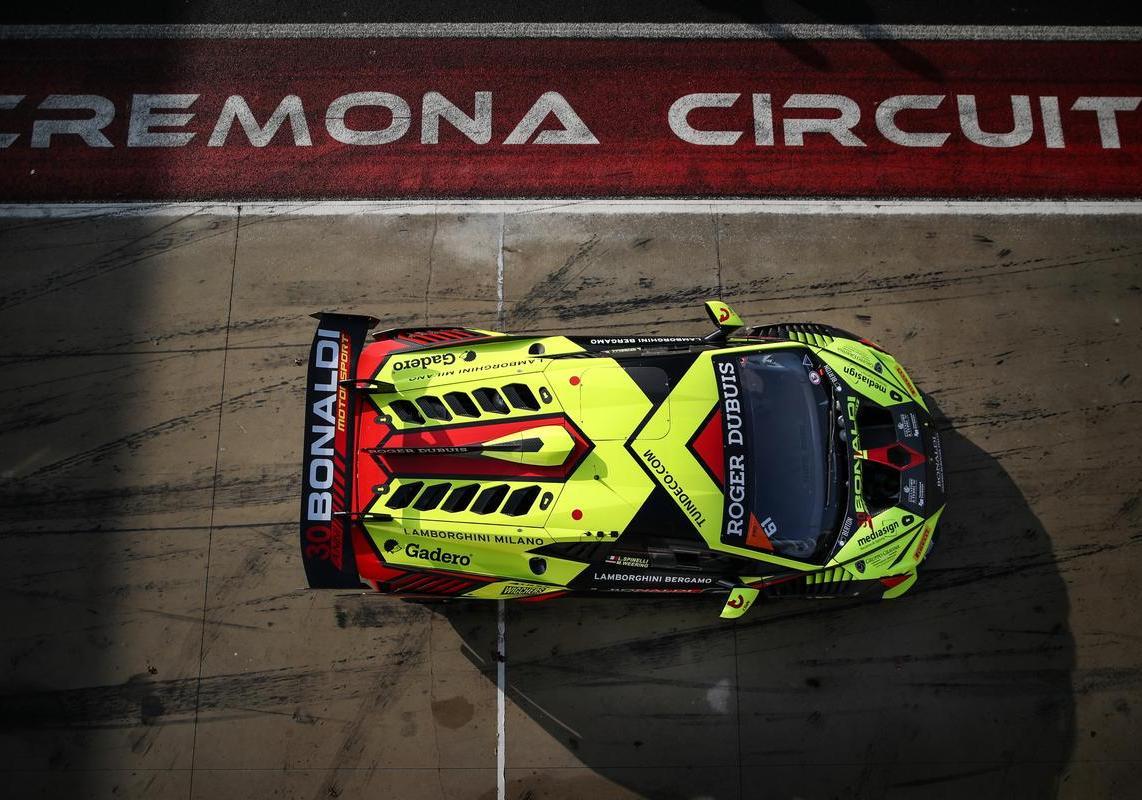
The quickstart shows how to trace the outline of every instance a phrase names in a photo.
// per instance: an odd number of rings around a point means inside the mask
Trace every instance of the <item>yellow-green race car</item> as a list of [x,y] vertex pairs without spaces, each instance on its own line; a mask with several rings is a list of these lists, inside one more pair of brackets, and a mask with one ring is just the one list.
[[714,329],[708,336],[540,336],[447,327],[387,330],[369,335],[378,322],[366,316],[321,313],[308,363],[300,542],[308,581],[313,588],[360,588],[408,596],[544,600],[572,593],[718,593],[726,596],[723,617],[740,617],[761,595],[831,597],[871,592],[898,597],[914,583],[946,501],[941,442],[923,397],[898,362],[870,341],[826,325],[801,323],[746,327],[728,304],[707,302]]

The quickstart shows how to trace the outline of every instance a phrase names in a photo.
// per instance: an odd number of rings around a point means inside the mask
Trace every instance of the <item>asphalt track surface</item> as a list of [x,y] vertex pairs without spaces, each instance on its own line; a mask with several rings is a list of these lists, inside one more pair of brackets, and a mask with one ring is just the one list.
[[[1138,780],[1140,471],[1139,406],[1142,227],[1122,206],[1051,207],[898,214],[812,204],[739,213],[715,206],[537,206],[169,207],[161,211],[6,217],[0,225],[4,261],[3,546],[3,778],[15,796],[496,798],[498,750],[506,758],[504,797],[1127,797]],[[936,548],[915,592],[894,603],[773,601],[734,625],[718,620],[719,600],[564,601],[507,608],[505,732],[497,733],[496,605],[417,605],[384,598],[302,591],[295,527],[304,360],[315,307],[376,313],[384,326],[454,322],[544,332],[697,333],[706,329],[699,303],[712,295],[730,299],[749,321],[819,320],[866,333],[900,356],[943,414],[952,498]]]
[[[215,203],[0,208],[0,454],[0,597],[0,774],[7,797],[380,798],[1082,798],[1138,796],[1142,702],[1142,559],[1142,390],[1142,209],[1137,202],[560,202]],[[718,620],[718,599],[564,600],[539,605],[420,604],[358,594],[305,592],[296,538],[304,368],[314,309],[337,309],[378,315],[384,326],[461,323],[513,331],[703,334],[702,300],[720,295],[752,323],[817,320],[868,335],[899,357],[939,409],[952,498],[916,589],[895,603],[782,601],[761,604],[735,624]],[[728,5],[665,3],[628,12],[637,21],[1031,24],[1136,24],[1095,3],[995,9],[993,4],[868,3],[840,15],[822,6],[767,4],[764,20]],[[371,5],[287,4],[158,4],[120,16],[109,5],[82,22],[376,22]],[[76,22],[76,11],[46,4],[3,10],[6,23]],[[535,21],[605,19],[588,4],[538,4]],[[493,2],[471,21],[506,19]],[[434,21],[412,11],[382,21]]]

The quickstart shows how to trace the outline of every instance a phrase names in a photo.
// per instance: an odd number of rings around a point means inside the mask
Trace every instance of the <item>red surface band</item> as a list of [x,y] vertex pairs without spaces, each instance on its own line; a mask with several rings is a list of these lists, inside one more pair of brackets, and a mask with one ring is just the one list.
[[1142,110],[1142,42],[653,40],[463,39],[264,40],[186,40],[6,41],[0,52],[0,199],[10,201],[150,199],[616,196],[1135,197],[1142,195]]

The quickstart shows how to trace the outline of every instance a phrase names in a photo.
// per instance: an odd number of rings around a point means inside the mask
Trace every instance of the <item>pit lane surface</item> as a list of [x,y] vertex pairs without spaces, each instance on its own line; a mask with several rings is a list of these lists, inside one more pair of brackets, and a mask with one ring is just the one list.
[[[483,204],[200,207],[9,213],[0,222],[3,255],[3,534],[3,775],[14,796],[495,798],[498,751],[506,758],[504,797],[1121,797],[1137,791],[1140,685],[1139,543],[1142,225],[1131,205],[787,204]],[[497,732],[496,605],[416,605],[383,598],[303,591],[295,531],[304,359],[316,308],[375,313],[384,326],[455,323],[557,333],[704,333],[701,300],[718,295],[753,323],[815,319],[868,335],[898,356],[944,414],[951,503],[917,589],[900,601],[873,605],[786,601],[762,604],[734,625],[718,620],[719,599],[573,600],[506,608],[506,726]]]

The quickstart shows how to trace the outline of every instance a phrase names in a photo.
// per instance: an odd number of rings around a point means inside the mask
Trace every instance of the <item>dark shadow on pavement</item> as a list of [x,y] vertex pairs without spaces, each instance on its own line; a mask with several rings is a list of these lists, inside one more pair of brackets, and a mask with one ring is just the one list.
[[[1053,797],[1072,747],[1075,727],[1071,681],[1076,656],[1068,622],[1069,602],[1047,534],[1001,463],[960,434],[937,411],[944,442],[952,497],[932,553],[913,592],[894,602],[780,600],[763,603],[735,625],[718,619],[721,599],[568,599],[544,604],[508,606],[507,673],[509,698],[566,750],[551,754],[508,725],[509,797],[574,797],[591,790],[576,771],[548,767],[581,765],[646,797],[665,798],[997,797]],[[488,641],[489,614],[468,604],[436,606],[471,646]],[[494,682],[496,672],[484,661],[485,674]]]
[[[808,67],[825,72],[831,71],[832,67],[827,57],[811,40],[796,38],[783,10],[770,9],[761,3],[743,3],[738,0],[704,0],[701,4],[718,15],[744,23],[779,32],[783,35],[774,41]],[[882,33],[883,22],[876,9],[867,2],[851,2],[843,4],[804,2],[798,5],[807,16],[824,24],[859,25],[873,32]],[[871,39],[871,43],[902,68],[926,80],[939,82],[943,77],[938,67],[923,55],[900,41],[886,36]]]
[[[6,455],[0,490],[0,598],[6,610],[0,640],[0,739],[6,796],[36,797],[186,794],[193,734],[205,571],[218,428],[222,357],[235,219],[121,214],[110,211],[96,215],[7,217],[0,222],[3,286],[0,291],[1,363],[7,379],[0,393],[0,451]],[[181,254],[194,252],[218,269],[191,270]]]

